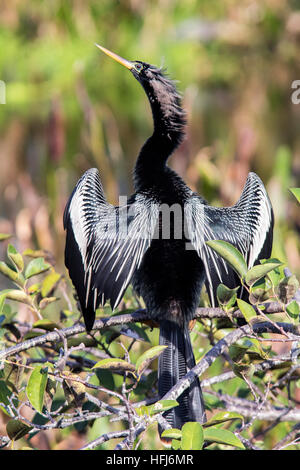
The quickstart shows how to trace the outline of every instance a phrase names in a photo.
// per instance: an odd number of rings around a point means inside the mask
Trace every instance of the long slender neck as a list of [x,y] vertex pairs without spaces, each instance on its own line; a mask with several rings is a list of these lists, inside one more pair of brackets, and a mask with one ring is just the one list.
[[184,136],[185,118],[185,114],[181,106],[180,97],[176,90],[173,82],[161,75],[157,79],[153,79],[143,85],[150,103],[153,117],[154,130],[152,135],[144,144],[140,152],[135,166],[134,175],[134,179],[136,190],[139,190],[147,186],[151,185],[164,170],[169,157],[182,140]]

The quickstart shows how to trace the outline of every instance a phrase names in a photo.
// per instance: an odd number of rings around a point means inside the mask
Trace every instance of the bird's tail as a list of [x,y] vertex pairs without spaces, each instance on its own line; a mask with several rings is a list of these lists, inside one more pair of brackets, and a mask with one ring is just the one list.
[[[182,327],[175,323],[164,319],[160,324],[160,344],[168,346],[159,357],[158,372],[158,383],[159,395],[161,399],[191,368],[195,367],[195,360],[193,352],[187,323]],[[206,421],[204,403],[199,379],[197,377],[177,400],[179,405],[164,413],[164,417],[173,428],[181,428],[184,423],[190,421],[196,421],[202,423]]]

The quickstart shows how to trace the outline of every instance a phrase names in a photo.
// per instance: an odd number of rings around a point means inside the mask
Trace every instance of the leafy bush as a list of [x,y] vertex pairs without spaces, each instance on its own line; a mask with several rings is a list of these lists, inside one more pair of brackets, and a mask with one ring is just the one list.
[[[195,369],[186,375],[196,373],[201,377],[208,417],[206,424],[186,423],[181,430],[170,429],[161,413],[177,404],[179,389],[177,385],[161,400],[157,398],[155,361],[165,346],[157,346],[157,328],[148,322],[146,311],[140,308],[130,288],[123,302],[123,310],[114,315],[108,306],[98,313],[95,327],[89,335],[80,322],[70,283],[55,268],[48,252],[28,250],[21,254],[7,241],[7,260],[0,263],[0,270],[13,286],[0,292],[1,349],[0,392],[0,408],[5,417],[7,435],[1,436],[2,446],[16,445],[20,448],[39,448],[38,434],[46,432],[50,437],[55,430],[61,430],[60,437],[55,437],[52,447],[57,448],[63,436],[76,434],[82,437],[82,448],[150,449],[163,448],[157,433],[157,422],[165,429],[163,437],[169,439],[173,449],[209,449],[236,448],[265,449],[290,447],[298,449],[297,424],[300,414],[296,407],[299,382],[298,342],[299,338],[299,283],[295,276],[283,271],[282,263],[276,259],[262,260],[260,264],[248,270],[242,256],[233,246],[221,241],[208,242],[238,273],[244,286],[249,292],[249,303],[237,298],[237,290],[220,285],[218,291],[220,308],[199,307],[191,333],[197,362]],[[31,313],[32,321],[21,321],[24,308]],[[10,237],[2,234],[1,241]],[[237,324],[244,319],[244,327]]]

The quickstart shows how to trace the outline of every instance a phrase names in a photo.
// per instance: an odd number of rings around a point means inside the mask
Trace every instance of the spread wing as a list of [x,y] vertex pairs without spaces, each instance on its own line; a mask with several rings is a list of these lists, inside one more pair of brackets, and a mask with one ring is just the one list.
[[95,310],[99,305],[103,305],[109,299],[113,309],[118,305],[131,279],[134,272],[140,265],[144,254],[150,245],[158,217],[158,206],[152,202],[145,196],[138,194],[133,197],[128,205],[116,207],[107,203],[97,169],[93,168],[87,171],[78,182],[67,204],[64,215],[64,226],[67,232],[65,254],[65,263],[77,292],[84,317],[87,330],[92,328],[95,317]]
[[197,251],[204,264],[206,275],[206,286],[212,306],[217,305],[216,290],[220,282],[232,288],[240,284],[237,275],[205,242],[213,239],[226,241],[234,245],[244,256],[249,268],[253,266],[259,259],[269,258],[271,254],[273,233],[273,210],[263,183],[255,173],[249,173],[248,177],[239,201],[233,207],[219,208],[204,204],[202,199],[195,195],[190,198],[185,205],[185,213],[189,237],[192,245]]

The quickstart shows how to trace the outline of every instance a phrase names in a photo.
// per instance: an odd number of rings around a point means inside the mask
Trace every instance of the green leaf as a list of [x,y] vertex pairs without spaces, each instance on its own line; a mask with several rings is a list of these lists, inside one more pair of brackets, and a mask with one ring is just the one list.
[[238,341],[244,341],[244,345],[248,345],[247,349],[249,353],[253,353],[252,356],[253,358],[253,354],[259,355],[260,357],[264,359],[268,359],[271,348],[271,347],[262,348],[260,341],[254,338],[251,338],[251,342],[249,339],[244,338]]
[[56,297],[45,297],[40,301],[39,305],[39,309],[41,309],[41,310],[45,308],[50,304],[58,300],[58,298]]
[[219,284],[217,288],[217,297],[219,304],[227,309],[231,308],[236,302],[237,298],[237,292],[239,288],[239,287],[232,289],[231,289],[226,286],[222,284]]
[[33,328],[39,328],[43,329],[47,331],[53,331],[56,327],[56,329],[60,329],[59,325],[56,323],[48,319],[39,319],[33,324]]
[[[281,272],[279,268],[276,268],[274,269],[268,273],[268,278],[274,286],[277,286],[282,276]],[[282,262],[276,258],[271,258],[269,259],[261,259],[260,262],[261,264],[272,263],[277,263],[282,266]]]
[[167,348],[167,346],[163,346],[159,345],[161,346],[155,346],[149,349],[139,357],[136,363],[136,368],[138,376],[139,375],[141,375],[143,371],[147,368],[149,364],[163,352],[163,350]]
[[143,416],[150,416],[149,406],[143,405],[141,406],[136,408],[135,410],[138,416],[142,417]]
[[247,352],[250,346],[251,348],[252,342],[251,344],[248,340],[247,343],[248,344],[242,344],[238,343],[232,344],[229,348],[229,355],[233,362],[237,363],[241,361],[247,353]]
[[132,364],[131,364],[124,360],[117,358],[109,358],[98,361],[92,368],[92,369],[99,368],[104,369],[108,369],[112,371],[127,371],[134,372],[136,367]]
[[240,278],[244,278],[246,275],[248,270],[247,265],[241,253],[231,244],[227,242],[220,240],[211,240],[206,242],[208,246],[218,253],[232,268],[236,271]]
[[7,249],[7,253],[8,257],[12,262],[16,268],[19,272],[22,272],[24,268],[24,261],[22,256],[16,249],[12,244],[9,244]]
[[150,410],[150,416],[154,415],[155,414],[170,410],[171,409],[179,405],[179,403],[175,400],[160,400],[154,404],[149,406]]
[[[266,277],[260,279],[253,284],[250,288],[249,303],[253,304],[262,303],[270,298],[270,294],[268,291],[268,280]],[[275,270],[268,272],[268,279],[270,275],[274,280],[273,274]]]
[[296,293],[299,287],[299,282],[295,275],[291,275],[293,276],[286,277],[279,282],[278,287],[278,293],[280,300],[284,303],[288,303],[292,300]]
[[35,283],[31,285],[30,285],[27,289],[28,294],[33,295],[31,294],[36,294],[40,289],[41,285],[40,283]]
[[166,438],[175,439],[181,439],[182,435],[182,431],[178,429],[174,428],[170,428],[172,429],[167,429],[164,431],[163,432],[161,436]]
[[31,299],[24,291],[17,289],[6,290],[6,298],[12,300],[19,302],[25,303],[26,304],[31,305]]
[[0,233],[0,242],[9,239],[7,238],[11,238],[12,235],[10,234]]
[[154,404],[146,406],[144,405],[140,407],[136,408],[136,413],[140,416],[146,415],[147,416],[153,416],[153,415],[167,411],[179,405],[179,403],[175,400],[162,400],[160,401],[159,401]]
[[8,278],[13,281],[17,281],[18,277],[18,273],[10,268],[9,267],[5,262],[1,261],[0,264],[0,272]]
[[1,294],[0,297],[0,314],[1,314],[5,303],[6,295],[7,294]]
[[20,439],[26,435],[33,427],[29,426],[21,421],[19,420],[9,420],[6,426],[6,430],[8,435],[11,440],[16,440]]
[[60,273],[52,272],[46,276],[42,283],[41,291],[42,297],[47,297],[52,290],[54,289],[61,277]]
[[2,312],[5,317],[5,323],[13,323],[14,321],[14,319],[17,314],[17,312],[13,311],[11,307],[12,306],[7,303],[5,303],[3,307]]
[[292,193],[296,198],[299,203],[300,203],[300,188],[289,188]]
[[173,439],[172,441],[171,448],[174,450],[180,450],[181,446],[181,441],[176,439]]
[[201,424],[197,422],[189,422],[184,424],[182,428],[181,449],[184,450],[201,450],[203,446],[204,438],[203,428]]
[[239,419],[243,421],[244,419],[242,415],[238,413],[234,412],[222,411],[217,413],[212,417],[212,418],[205,423],[203,425],[204,428],[216,425],[225,422],[233,420]]
[[215,409],[216,408],[224,408],[224,405],[222,401],[217,397],[207,392],[203,391],[203,397],[205,404],[206,408],[211,411]]
[[73,373],[65,370],[63,374],[65,377],[63,384],[63,387],[67,398],[70,398],[70,401],[73,401],[74,398],[79,400],[83,398],[85,393],[86,389],[85,385],[82,383],[77,381],[77,375]]
[[30,375],[26,389],[26,393],[29,400],[32,405],[37,411],[41,413],[42,411],[44,400],[44,395],[47,383],[48,375],[48,368],[43,366],[36,366]]
[[[18,364],[6,362],[4,364],[4,377],[6,384],[9,388],[11,390],[18,395],[21,384],[24,373],[24,367],[21,366],[27,361],[23,359],[24,360],[18,361]],[[17,360],[14,357],[13,360]]]
[[286,307],[286,310],[289,316],[295,320],[299,320],[300,308],[299,303],[295,300],[291,301]]
[[257,315],[253,307],[248,303],[240,299],[237,299],[237,302],[239,309],[243,315],[248,324],[252,319],[257,318]]
[[257,281],[262,278],[271,271],[279,267],[283,263],[280,262],[276,263],[267,263],[253,266],[247,273],[245,277],[245,282],[246,282],[248,286],[252,286]]
[[28,279],[35,275],[37,275],[43,272],[48,270],[51,266],[43,260],[45,259],[41,257],[31,260],[27,266],[25,272],[25,278]]
[[23,340],[26,340],[31,339],[36,337],[41,336],[45,333],[42,332],[34,331],[30,331],[24,335]]
[[237,437],[235,434],[230,431],[213,427],[209,427],[204,429],[204,440],[210,442],[214,442],[218,443],[225,444],[242,449],[244,449],[244,445],[242,443]]
[[248,363],[240,364],[237,363],[233,365],[233,371],[237,377],[241,378],[245,380],[247,378],[251,378],[253,375],[255,371],[255,365],[248,360]]
[[[8,397],[10,397],[12,393],[10,389],[7,386],[7,385],[4,380],[0,380],[0,403],[2,403],[5,405],[9,405],[9,401]],[[5,408],[1,407],[0,408],[4,413],[8,414],[8,412],[6,412]]]
[[44,258],[46,256],[46,252],[43,250],[34,250],[29,248],[29,249],[24,250],[22,254],[24,255],[22,256],[27,256],[33,258],[40,258],[40,257]]

